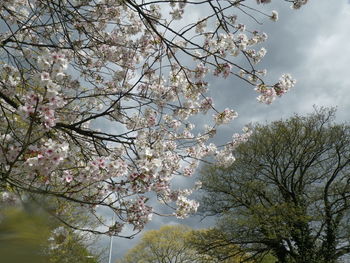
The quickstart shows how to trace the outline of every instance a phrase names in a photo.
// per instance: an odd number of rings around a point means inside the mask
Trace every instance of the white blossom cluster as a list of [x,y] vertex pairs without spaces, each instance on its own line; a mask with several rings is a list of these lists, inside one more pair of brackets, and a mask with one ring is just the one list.
[[262,94],[257,97],[258,101],[268,104],[270,104],[275,100],[277,96],[281,96],[284,94],[294,86],[296,82],[289,74],[283,74],[278,83],[276,84],[272,87],[266,87],[268,86],[262,84],[258,86],[255,90],[259,93]]
[[[226,145],[219,147],[208,141],[214,136],[219,125],[227,124],[239,115],[231,108],[218,109],[209,95],[208,74],[225,78],[237,76],[251,83],[259,94],[258,100],[268,104],[292,88],[295,82],[287,73],[275,84],[266,84],[263,79],[267,71],[254,68],[263,58],[267,51],[260,45],[268,38],[265,33],[249,29],[243,24],[238,23],[240,17],[232,12],[243,10],[242,14],[253,12],[255,7],[249,7],[241,1],[224,0],[221,4],[214,7],[212,1],[202,1],[198,4],[208,7],[211,13],[181,29],[173,28],[173,24],[184,19],[186,12],[196,2],[182,1],[172,1],[98,0],[51,0],[5,0],[0,2],[1,27],[0,32],[0,123],[0,153],[1,185],[56,196],[81,204],[93,210],[98,206],[109,207],[116,215],[117,221],[103,233],[119,235],[125,224],[132,224],[135,230],[142,229],[156,211],[151,207],[148,196],[155,195],[159,201],[175,203],[175,216],[182,218],[196,211],[198,203],[190,199],[191,189],[185,190],[173,189],[170,181],[176,176],[192,177],[202,160],[217,160],[222,166],[229,166],[234,160],[234,148],[249,137],[249,130],[235,136]],[[193,117],[199,114],[207,114],[214,117],[204,130],[194,126]],[[237,64],[237,56],[245,59],[252,68],[245,68]],[[278,14],[274,11],[264,15],[277,22]],[[296,9],[307,1],[293,1]],[[217,13],[223,14],[218,20]],[[257,3],[269,3],[261,0]],[[253,14],[265,14],[260,11]],[[164,10],[170,10],[166,15]]]

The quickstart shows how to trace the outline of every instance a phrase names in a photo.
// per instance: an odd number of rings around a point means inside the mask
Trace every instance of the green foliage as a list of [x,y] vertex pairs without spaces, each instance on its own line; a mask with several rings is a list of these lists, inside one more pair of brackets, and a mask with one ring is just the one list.
[[66,236],[64,241],[55,249],[52,249],[49,253],[49,263],[69,263],[73,262],[86,263],[98,263],[99,261],[97,257],[92,255],[88,250],[80,237],[73,233],[71,233]]
[[37,214],[29,214],[16,208],[1,210],[0,227],[0,248],[1,262],[6,263],[20,263],[24,262],[33,263],[44,263],[48,262],[48,258],[43,253],[49,237],[50,232],[47,221],[41,216]]
[[[198,246],[196,246],[200,241],[198,237],[210,232],[210,230],[199,230],[195,231],[186,226],[180,225],[174,226],[164,226],[157,230],[151,230],[146,232],[142,237],[140,242],[133,248],[128,251],[124,258],[116,263],[163,263],[167,262],[176,263],[212,263],[219,262],[218,258],[209,254],[204,251],[197,250]],[[238,263],[242,257],[237,254],[236,256],[220,262],[227,263]],[[233,249],[232,245],[227,249]]]
[[217,229],[213,228],[208,228],[210,229],[193,230],[189,236],[187,240],[191,247],[197,251],[198,253],[208,255],[213,261],[211,262],[234,263],[242,263],[240,262],[254,263],[254,261],[250,260],[250,256],[240,246],[233,244],[229,242],[225,239],[225,235]]
[[[14,203],[12,208],[3,204],[0,214],[0,247],[1,263],[18,263],[22,262],[35,263],[69,263],[73,262],[82,263],[99,263],[98,256],[93,255],[87,248],[87,244],[90,238],[85,234],[74,231],[70,228],[63,225],[53,217],[48,214],[44,211],[31,203],[25,203],[21,206]],[[68,203],[65,212],[70,211]],[[66,214],[67,218],[73,214]],[[83,219],[82,215],[76,219]]]
[[224,237],[222,243],[240,244],[248,253],[261,255],[270,251],[281,263],[335,263],[343,256],[350,253],[350,233],[349,229],[350,213],[350,127],[345,124],[334,124],[334,110],[321,109],[306,117],[297,115],[285,121],[277,121],[267,125],[254,125],[253,134],[248,142],[240,145],[235,151],[236,161],[230,168],[214,167],[207,167],[201,172],[204,194],[202,208],[207,214],[220,215],[217,227]]
[[186,236],[190,233],[190,228],[181,225],[179,226],[164,226],[157,230],[151,230],[146,232],[142,237],[140,242],[135,247],[128,251],[124,258],[119,263],[151,263],[174,262],[174,263],[181,262],[196,262],[196,255],[195,251],[190,249],[185,242]]

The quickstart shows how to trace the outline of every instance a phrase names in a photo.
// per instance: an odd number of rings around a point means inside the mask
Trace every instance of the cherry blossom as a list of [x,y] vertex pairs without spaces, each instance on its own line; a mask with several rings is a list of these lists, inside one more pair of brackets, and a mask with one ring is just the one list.
[[[152,206],[150,200],[157,200],[175,209],[173,215],[183,218],[196,211],[198,203],[190,198],[193,189],[174,189],[172,179],[178,176],[193,176],[201,161],[216,161],[228,167],[235,160],[234,148],[249,137],[251,131],[245,130],[223,145],[217,146],[211,142],[219,126],[229,123],[239,115],[229,105],[215,106],[215,100],[211,97],[208,80],[210,76],[226,78],[238,77],[250,84],[259,94],[258,100],[268,104],[291,89],[296,81],[286,73],[275,83],[264,82],[267,70],[256,68],[267,52],[261,45],[267,40],[267,35],[239,22],[242,16],[255,17],[266,22],[279,20],[277,12],[264,13],[257,4],[244,1],[190,1],[84,0],[56,0],[50,1],[5,0],[0,2],[0,17],[2,25],[0,32],[0,153],[1,195],[4,200],[15,193],[33,198],[44,194],[81,204],[94,214],[98,206],[110,209],[115,215],[116,220],[102,230],[90,229],[95,233],[123,235],[124,225],[132,224],[134,231],[140,231],[154,214],[163,214]],[[195,126],[195,117],[198,113],[213,116],[204,129]],[[200,18],[191,15],[191,11],[199,7],[206,11]],[[308,1],[293,0],[293,8],[299,8]],[[271,1],[258,0],[258,4],[266,4]]]

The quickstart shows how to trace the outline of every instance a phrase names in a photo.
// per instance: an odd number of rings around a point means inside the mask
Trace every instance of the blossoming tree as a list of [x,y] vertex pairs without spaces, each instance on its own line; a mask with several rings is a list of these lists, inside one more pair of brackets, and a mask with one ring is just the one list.
[[[248,137],[249,132],[234,136],[226,145],[219,147],[207,142],[215,133],[217,127],[234,119],[238,114],[230,108],[223,109],[215,108],[211,97],[207,97],[208,84],[206,80],[209,73],[224,78],[235,76],[244,80],[254,87],[261,102],[270,103],[290,89],[295,83],[289,74],[283,75],[277,83],[269,84],[262,79],[267,72],[256,68],[256,64],[264,57],[266,50],[258,47],[267,39],[267,34],[250,29],[238,22],[235,12],[252,17],[259,15],[277,21],[277,11],[266,15],[253,3],[243,0],[155,0],[151,1],[131,0],[5,0],[0,2],[0,177],[0,189],[5,199],[14,194],[48,195],[81,204],[94,214],[96,206],[109,207],[115,214],[116,221],[101,231],[89,229],[96,233],[119,234],[125,224],[130,224],[139,231],[156,211],[147,202],[152,193],[163,203],[175,206],[175,216],[184,217],[196,210],[198,204],[187,197],[192,190],[174,190],[169,186],[173,176],[191,176],[202,159],[212,156],[224,165],[229,165],[234,159],[232,151],[237,144]],[[213,122],[199,133],[194,131],[193,116],[201,113],[213,115]],[[200,19],[187,15],[186,11],[197,7],[205,11]],[[296,9],[307,2],[304,0],[288,0]],[[237,64],[238,58],[244,58],[248,67]],[[258,4],[268,3],[268,0],[257,0]]]

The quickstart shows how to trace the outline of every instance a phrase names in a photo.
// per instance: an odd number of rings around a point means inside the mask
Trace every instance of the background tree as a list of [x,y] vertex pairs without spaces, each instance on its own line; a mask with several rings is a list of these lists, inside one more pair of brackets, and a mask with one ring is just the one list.
[[73,262],[82,263],[96,263],[103,262],[102,252],[99,252],[95,250],[92,250],[92,240],[88,240],[80,233],[76,233],[69,228],[65,228],[61,226],[54,229],[51,233],[52,233],[49,240],[52,242],[51,246],[47,248],[46,252],[48,255],[49,260],[46,262],[53,263],[69,263]]
[[203,203],[206,213],[219,216],[217,227],[225,237],[223,244],[236,244],[256,253],[272,251],[280,263],[330,263],[341,262],[341,258],[350,254],[350,230],[349,226],[350,214],[350,128],[348,124],[334,124],[334,110],[321,109],[306,117],[296,116],[284,121],[277,121],[267,125],[255,125],[253,134],[248,142],[240,145],[236,151],[236,161],[230,168],[216,167],[207,167],[202,174],[202,178],[204,194]]
[[[56,220],[57,214],[52,215],[42,209],[48,205],[41,203],[40,207],[31,201],[23,201],[20,203],[16,196],[9,196],[7,193],[0,201],[0,242],[1,262],[8,263],[26,262],[33,263],[68,263],[72,262],[87,263],[96,263],[101,262],[101,253],[91,247],[92,242],[97,239],[85,232],[78,232]],[[78,225],[92,223],[86,216],[88,214],[81,211],[73,213],[72,203],[65,202],[65,207],[61,204],[59,214],[69,222],[79,221]],[[54,207],[51,201],[50,210]]]
[[241,247],[240,245],[232,243],[227,238],[226,234],[218,229],[214,228],[208,228],[210,229],[194,230],[192,232],[188,239],[188,242],[191,248],[196,250],[197,253],[209,256],[214,262],[214,258],[218,262],[245,263],[275,263],[276,259],[270,252],[256,254],[255,251],[250,251]]
[[[205,230],[195,231],[187,226],[181,225],[177,225],[175,226],[164,226],[157,230],[152,230],[145,232],[140,241],[135,247],[129,250],[122,260],[117,261],[117,263],[193,263],[214,263],[218,262],[229,263],[237,263],[241,262],[242,254],[238,254],[228,259],[224,260],[213,257],[206,253],[200,253],[193,246],[196,234],[207,231]],[[237,247],[232,246],[228,249],[237,250]]]
[[45,245],[47,244],[50,232],[45,219],[37,215],[33,215],[29,216],[18,209],[7,209],[1,211],[0,226],[0,245],[1,261],[5,263],[19,263],[23,262],[36,263],[34,262],[43,263],[48,262],[48,256],[43,253]]
[[[208,143],[219,125],[227,123],[238,115],[233,109],[215,109],[211,98],[207,96],[208,85],[206,77],[209,73],[219,77],[237,76],[257,90],[261,102],[270,103],[293,87],[295,81],[286,73],[275,83],[266,83],[263,79],[266,72],[255,65],[264,57],[266,50],[259,45],[267,39],[267,35],[236,21],[241,17],[232,14],[234,10],[241,15],[256,19],[269,18],[277,22],[277,12],[265,13],[251,1],[239,0],[214,1],[210,0],[195,1],[82,0],[4,0],[0,4],[0,189],[21,195],[31,193],[59,198],[85,206],[87,211],[94,213],[96,205],[108,208],[115,214],[116,221],[103,228],[91,230],[96,233],[120,235],[124,224],[131,224],[136,232],[142,229],[154,212],[148,201],[150,196],[168,203],[175,202],[176,210],[175,215],[181,218],[196,210],[198,204],[186,197],[192,191],[179,191],[170,189],[170,179],[178,175],[190,176],[205,156],[214,155],[223,165],[229,165],[233,160],[232,151],[235,145],[247,136],[237,137],[220,148]],[[213,120],[204,131],[195,131],[192,116],[208,112],[214,114]],[[198,20],[185,11],[201,7],[205,12]],[[306,0],[285,0],[298,9]],[[271,2],[266,0],[258,0],[258,4]],[[242,65],[236,63],[241,58],[245,59]]]

